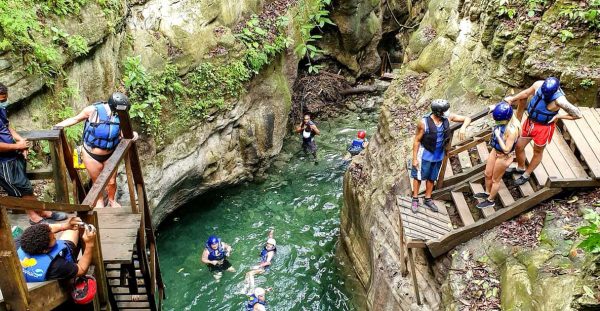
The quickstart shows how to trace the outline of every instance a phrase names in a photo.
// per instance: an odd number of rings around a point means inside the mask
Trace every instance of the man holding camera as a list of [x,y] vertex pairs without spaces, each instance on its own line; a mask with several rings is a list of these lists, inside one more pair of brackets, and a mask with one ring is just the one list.
[[[86,274],[92,259],[92,250],[95,245],[96,230],[93,225],[85,224],[79,217],[71,217],[68,222],[61,224],[37,224],[29,227],[25,230],[20,238],[20,246],[17,252],[22,266],[22,270],[25,276],[27,282],[41,282],[54,279],[71,279]],[[81,227],[83,231],[82,239],[85,244],[85,248],[82,257],[77,261],[79,251],[77,246],[79,239],[79,231]],[[55,233],[62,232],[60,239],[56,238]]]

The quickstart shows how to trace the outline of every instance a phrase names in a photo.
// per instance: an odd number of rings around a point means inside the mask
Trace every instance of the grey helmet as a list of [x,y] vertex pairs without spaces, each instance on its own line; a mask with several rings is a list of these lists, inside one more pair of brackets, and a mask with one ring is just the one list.
[[112,93],[112,94],[108,100],[108,104],[113,111],[120,110],[128,110],[130,105],[127,96],[122,93],[118,92],[117,92]]
[[448,101],[444,99],[436,99],[431,102],[431,112],[435,115],[439,117],[443,117],[445,112],[449,110],[450,106]]

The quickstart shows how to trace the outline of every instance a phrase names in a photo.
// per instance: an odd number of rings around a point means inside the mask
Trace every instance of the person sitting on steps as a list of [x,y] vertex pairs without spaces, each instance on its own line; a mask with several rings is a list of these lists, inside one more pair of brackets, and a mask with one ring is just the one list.
[[[17,251],[24,275],[27,282],[41,282],[54,279],[71,279],[77,276],[82,276],[86,274],[92,260],[92,251],[95,246],[96,229],[90,225],[85,225],[79,217],[71,217],[67,223],[59,224],[37,224],[25,229],[18,241],[20,245]],[[82,224],[85,228],[82,239],[85,243],[85,249],[82,256],[77,261],[77,256],[79,252],[77,247],[79,239],[79,229]],[[55,233],[63,232],[60,239],[56,240]]]
[[418,123],[413,145],[411,177],[414,179],[413,184],[413,195],[411,209],[414,214],[418,212],[419,203],[418,194],[421,183],[424,179],[426,182],[424,205],[436,213],[438,209],[431,197],[433,191],[434,183],[437,179],[445,154],[445,150],[450,140],[450,126],[449,121],[456,122],[462,122],[463,124],[459,132],[459,139],[462,140],[466,137],[466,129],[469,125],[471,121],[470,117],[449,113],[450,106],[447,100],[441,99],[432,100],[431,107],[431,112],[425,115]]
[[[20,136],[14,129],[10,127],[6,109],[8,102],[8,89],[5,85],[0,83],[0,164],[1,168],[0,179],[0,186],[7,192],[8,196],[17,197],[28,200],[37,200],[34,194],[32,186],[26,174],[26,161],[29,146],[27,140]],[[47,220],[60,221],[67,219],[67,214],[62,212],[40,211],[27,210],[30,225],[43,223],[47,223]]]
[[[107,102],[97,102],[92,105],[86,107],[77,115],[67,119],[55,125],[56,128],[72,126],[85,120],[85,125],[83,133],[83,148],[85,151],[83,154],[83,162],[93,182],[95,182],[103,169],[105,164],[113,153],[119,143],[122,136],[119,117],[116,112],[118,106],[129,106],[128,98],[123,93],[115,92],[110,97]],[[115,199],[117,189],[116,182],[116,170],[108,183],[106,189],[108,196],[109,205],[114,208],[122,207]],[[104,207],[104,201],[100,197],[95,204],[95,207],[100,208]],[[138,139],[138,134],[134,132],[133,140]]]
[[492,135],[489,143],[492,149],[487,160],[485,171],[485,192],[475,193],[474,198],[482,200],[477,206],[479,208],[493,208],[495,205],[495,198],[498,192],[502,178],[506,169],[512,162],[514,158],[514,150],[521,131],[521,124],[513,112],[513,108],[507,102],[502,102],[495,106],[491,106],[490,110],[496,123],[492,131]]
[[[560,87],[560,83],[558,79],[554,77],[550,77],[542,81],[537,81],[530,87],[514,96],[505,97],[505,101],[511,104],[518,103],[518,117],[521,118],[525,107],[525,102],[528,97],[533,96],[527,106],[527,117],[523,123],[521,136],[517,142],[516,149],[517,167],[506,171],[510,173],[522,174],[514,183],[519,186],[528,182],[532,173],[541,162],[546,145],[551,141],[556,126],[556,122],[560,119],[567,120],[575,120],[582,117],[581,111],[567,100],[564,93]],[[526,156],[524,149],[531,140],[534,142],[532,159],[527,167],[525,167]],[[567,114],[559,114],[559,109],[563,109]]]

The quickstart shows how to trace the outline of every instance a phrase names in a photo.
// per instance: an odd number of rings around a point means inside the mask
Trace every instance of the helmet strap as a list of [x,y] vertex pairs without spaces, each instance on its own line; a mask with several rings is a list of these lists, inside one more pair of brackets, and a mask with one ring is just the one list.
[[508,124],[509,121],[508,120],[504,120],[502,121],[495,121],[496,125],[504,125]]

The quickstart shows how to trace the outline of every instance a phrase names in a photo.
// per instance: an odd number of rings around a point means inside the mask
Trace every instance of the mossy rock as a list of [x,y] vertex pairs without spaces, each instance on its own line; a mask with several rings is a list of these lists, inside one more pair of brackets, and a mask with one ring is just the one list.
[[448,65],[452,55],[452,50],[454,46],[454,42],[447,38],[443,37],[437,37],[431,44],[427,45],[418,58],[411,67],[414,71],[421,72],[431,73],[434,69],[443,67]]

